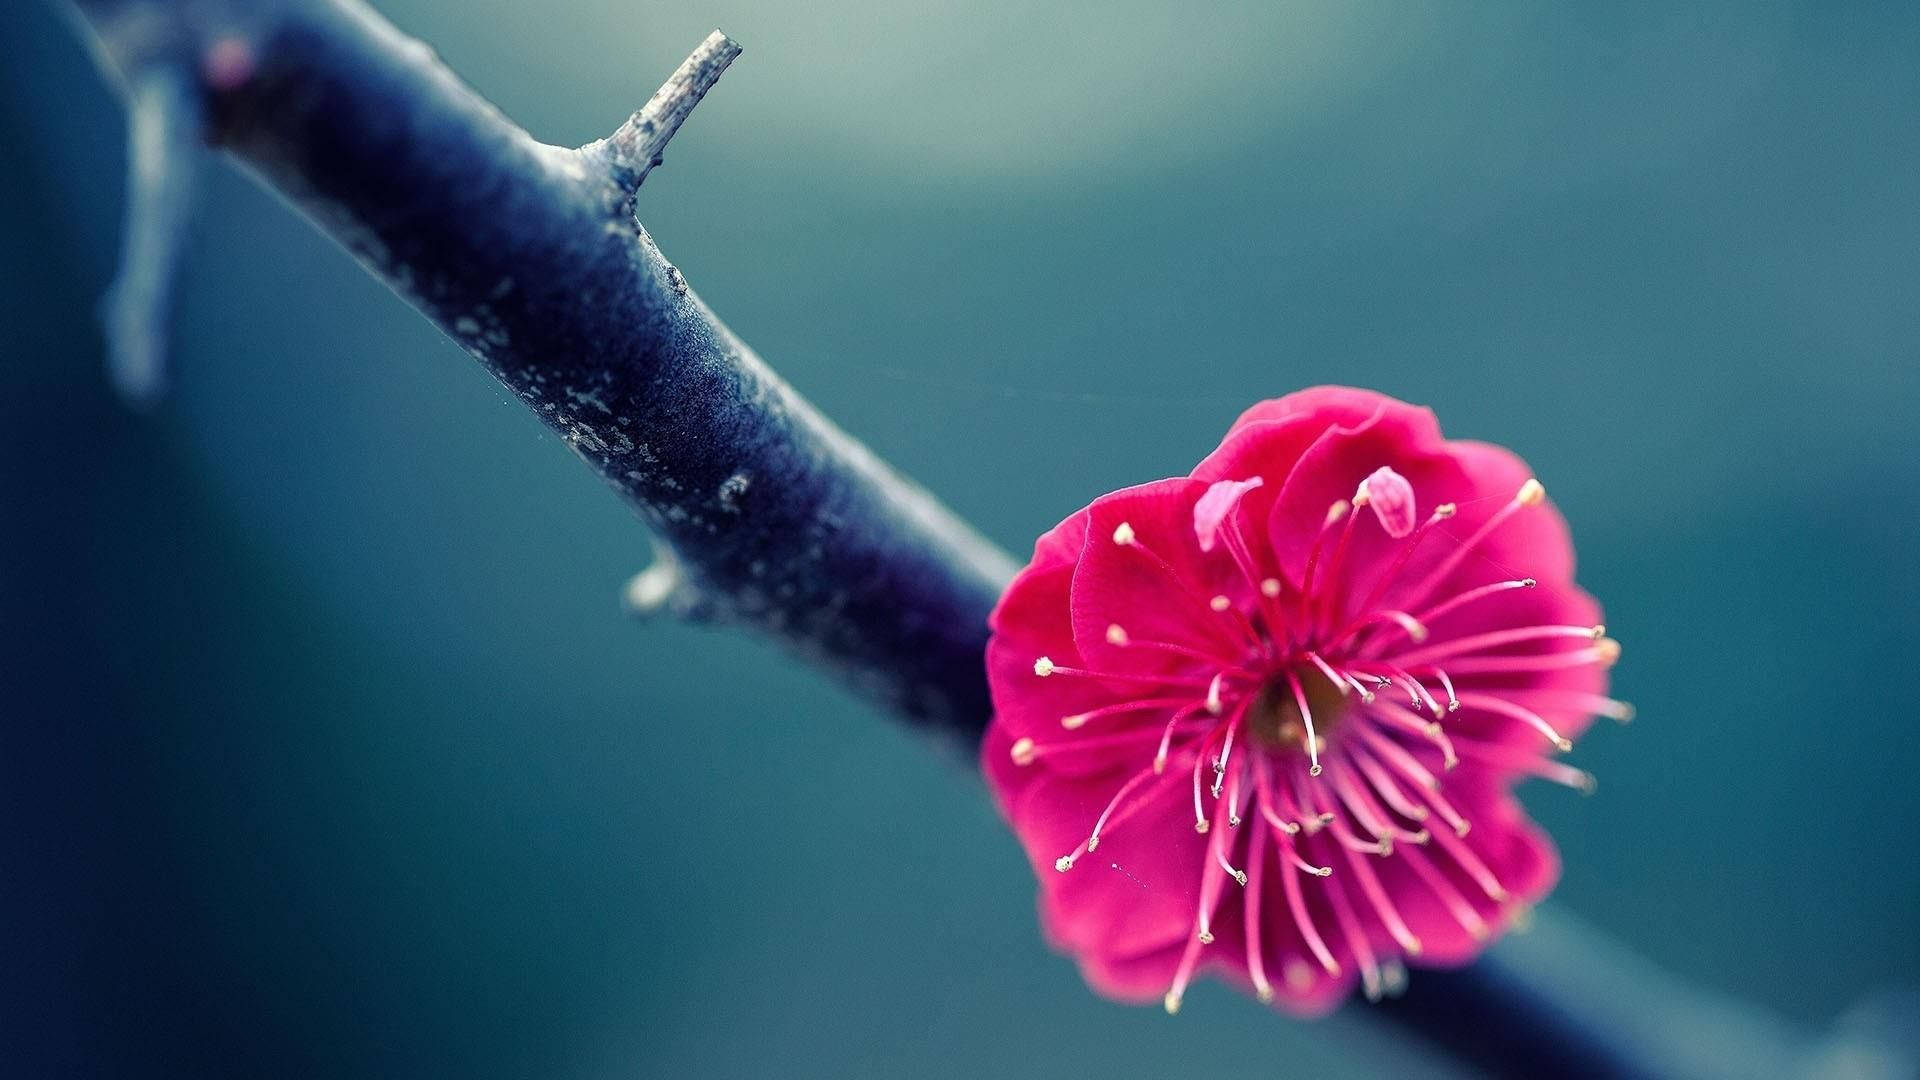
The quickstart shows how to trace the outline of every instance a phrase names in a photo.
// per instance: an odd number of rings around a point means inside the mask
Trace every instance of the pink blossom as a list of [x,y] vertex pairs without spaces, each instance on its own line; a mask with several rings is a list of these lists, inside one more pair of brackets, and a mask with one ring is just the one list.
[[1627,706],[1604,696],[1618,645],[1604,634],[1596,602],[1573,583],[1573,553],[1566,527],[1523,462],[1499,446],[1444,439],[1431,412],[1365,390],[1318,387],[1250,408],[1192,474],[1108,493],[1046,533],[994,612],[987,661],[996,714],[983,748],[984,773],[1038,874],[1044,931],[1099,991],[1124,1000],[1162,999],[1174,1011],[1194,976],[1211,971],[1295,1014],[1325,1013],[1358,981],[1373,998],[1405,977],[1404,964],[1458,965],[1472,958],[1557,879],[1556,853],[1509,793],[1527,775],[1589,790],[1591,777],[1555,759],[1598,713],[1626,718]]

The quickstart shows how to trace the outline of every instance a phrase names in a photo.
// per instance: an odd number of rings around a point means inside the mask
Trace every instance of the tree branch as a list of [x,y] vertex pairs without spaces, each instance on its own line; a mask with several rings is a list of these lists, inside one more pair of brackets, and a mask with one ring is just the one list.
[[[675,556],[674,609],[756,627],[915,723],[949,732],[969,754],[990,713],[980,659],[987,615],[1013,565],[943,507],[821,416],[713,316],[630,213],[631,192],[739,47],[716,33],[615,136],[575,151],[538,143],[458,80],[425,49],[354,0],[258,4],[133,0],[85,5],[110,63],[193,71],[210,138],[281,193],[476,358],[631,505]],[[165,9],[179,9],[164,50],[150,49],[148,28]]]
[[[116,370],[135,390],[155,386],[153,355],[183,219],[179,168],[196,133],[228,150],[484,365],[646,520],[662,543],[658,562],[627,586],[628,606],[753,626],[971,756],[990,713],[982,661],[987,614],[1012,570],[1011,560],[815,411],[712,315],[632,216],[633,194],[685,118],[739,50],[720,33],[710,37],[651,100],[610,137],[575,151],[539,144],[358,0],[74,0],[107,71],[125,87],[137,116],[126,267],[113,295]],[[1649,1076],[1678,1074],[1670,1032],[1688,1028],[1694,998],[1671,993],[1644,1004],[1628,991],[1597,1017],[1583,1003],[1602,983],[1578,977],[1579,951],[1510,967],[1493,958],[1457,973],[1421,973],[1403,998],[1378,1012],[1491,1075]],[[1738,1077],[1725,1060],[1708,1060],[1685,1075]],[[145,168],[149,142],[165,147],[159,171]],[[1780,1071],[1812,1060],[1786,1053]],[[1721,1034],[1758,1029],[1721,1023]]]

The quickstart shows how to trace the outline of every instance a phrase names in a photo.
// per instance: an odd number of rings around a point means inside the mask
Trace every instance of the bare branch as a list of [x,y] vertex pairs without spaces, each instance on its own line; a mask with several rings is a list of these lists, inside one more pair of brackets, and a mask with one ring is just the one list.
[[1012,569],[1011,560],[820,415],[713,316],[633,217],[632,185],[738,49],[723,36],[711,37],[615,139],[577,151],[538,143],[457,79],[422,46],[356,0],[85,0],[80,13],[101,35],[100,53],[111,67],[159,53],[186,64],[212,140],[292,202],[485,366],[648,522],[679,568],[666,610],[755,626],[909,720],[950,734],[970,754],[990,713],[982,662],[987,614]]

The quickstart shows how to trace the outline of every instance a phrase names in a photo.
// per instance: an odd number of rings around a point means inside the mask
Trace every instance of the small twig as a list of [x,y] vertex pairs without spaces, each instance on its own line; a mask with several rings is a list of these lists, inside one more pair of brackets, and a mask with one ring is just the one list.
[[155,64],[131,78],[127,90],[130,114],[123,246],[117,275],[101,305],[110,372],[114,385],[129,403],[144,407],[157,401],[165,389],[168,333],[174,290],[188,229],[204,117],[191,79],[174,64]]
[[685,621],[698,622],[711,620],[715,614],[714,605],[706,600],[687,576],[680,560],[670,547],[656,544],[654,561],[629,579],[621,593],[622,606],[631,615],[643,619],[668,614]]
[[622,173],[621,184],[629,191],[637,190],[653,167],[661,164],[664,149],[690,114],[742,50],[739,45],[716,28],[642,107],[602,143]]

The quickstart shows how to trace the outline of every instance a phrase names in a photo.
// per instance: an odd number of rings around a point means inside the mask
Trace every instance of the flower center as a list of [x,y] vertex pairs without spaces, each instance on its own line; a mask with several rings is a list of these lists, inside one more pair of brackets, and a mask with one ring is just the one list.
[[1297,664],[1281,670],[1267,680],[1247,713],[1246,722],[1248,733],[1255,744],[1271,751],[1306,752],[1307,727],[1291,678],[1298,681],[1319,744],[1316,749],[1322,752],[1342,724],[1352,702],[1341,686],[1312,664]]

